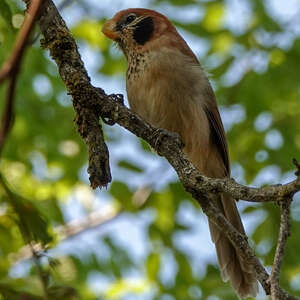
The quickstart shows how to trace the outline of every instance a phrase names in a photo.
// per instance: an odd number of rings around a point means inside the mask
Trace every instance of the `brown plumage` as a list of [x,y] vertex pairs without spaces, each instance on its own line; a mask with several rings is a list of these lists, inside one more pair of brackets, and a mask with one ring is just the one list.
[[[196,57],[171,23],[166,17],[154,11],[145,9],[127,9],[118,13],[104,24],[102,31],[107,36],[118,44],[128,61],[127,77],[126,83],[128,98],[131,108],[152,125],[179,133],[185,144],[184,151],[196,167],[206,176],[222,178],[230,175],[230,168],[226,138],[213,91],[205,73],[202,69]],[[252,268],[243,261],[231,243],[217,227],[209,220],[209,225],[212,239],[215,244],[222,277],[224,281],[229,280],[240,297],[255,296],[257,292],[257,283]],[[216,203],[225,216],[240,232],[244,234],[244,229],[234,200],[229,195],[216,196]]]

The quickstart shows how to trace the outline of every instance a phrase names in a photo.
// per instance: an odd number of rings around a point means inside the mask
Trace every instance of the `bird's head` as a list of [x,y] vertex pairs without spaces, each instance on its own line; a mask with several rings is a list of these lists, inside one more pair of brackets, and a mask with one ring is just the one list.
[[116,42],[126,55],[129,49],[138,48],[140,49],[147,48],[147,45],[151,44],[151,41],[156,40],[167,32],[168,34],[175,33],[176,29],[164,15],[152,10],[139,8],[133,8],[120,11],[111,19],[104,24],[102,31],[106,36]]

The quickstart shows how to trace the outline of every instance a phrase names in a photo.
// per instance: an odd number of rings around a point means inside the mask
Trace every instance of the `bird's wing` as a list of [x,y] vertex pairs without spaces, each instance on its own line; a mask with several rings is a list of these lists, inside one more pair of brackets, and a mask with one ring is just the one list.
[[228,147],[226,139],[225,132],[223,125],[217,105],[213,91],[211,87],[209,87],[206,92],[207,92],[207,96],[210,100],[206,102],[205,109],[204,109],[208,119],[212,131],[212,135],[211,136],[213,140],[213,141],[216,145],[219,152],[223,160],[226,169],[227,175],[231,174],[230,173],[230,164],[228,151]]

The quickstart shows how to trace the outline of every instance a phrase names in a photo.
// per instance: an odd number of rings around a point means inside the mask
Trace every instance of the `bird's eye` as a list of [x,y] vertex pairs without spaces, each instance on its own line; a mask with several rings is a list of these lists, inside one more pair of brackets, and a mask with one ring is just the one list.
[[136,19],[136,16],[132,14],[131,14],[127,16],[125,20],[125,24],[129,24]]
[[130,13],[132,14],[129,14],[123,18],[122,19],[121,21],[117,23],[116,29],[119,31],[121,31],[128,25],[134,21],[137,17],[134,13]]

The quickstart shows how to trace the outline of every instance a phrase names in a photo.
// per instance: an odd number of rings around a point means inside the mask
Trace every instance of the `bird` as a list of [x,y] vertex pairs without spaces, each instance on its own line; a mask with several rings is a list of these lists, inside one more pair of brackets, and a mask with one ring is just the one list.
[[[212,178],[224,178],[230,176],[230,166],[227,142],[223,125],[217,105],[216,98],[206,73],[198,61],[196,56],[174,26],[166,16],[153,10],[142,8],[129,8],[116,13],[113,17],[105,22],[102,28],[104,35],[115,42],[123,53],[127,61],[126,82],[126,89],[130,108],[153,126],[179,134],[184,144],[184,151],[188,158],[201,173]],[[255,272],[251,265],[245,261],[227,237],[212,221],[208,220],[211,237],[216,249],[218,261],[223,281],[229,281],[239,297],[244,298],[257,295],[258,287]],[[235,201],[230,195],[224,193],[214,196],[214,202],[227,219],[241,234],[246,234]]]

